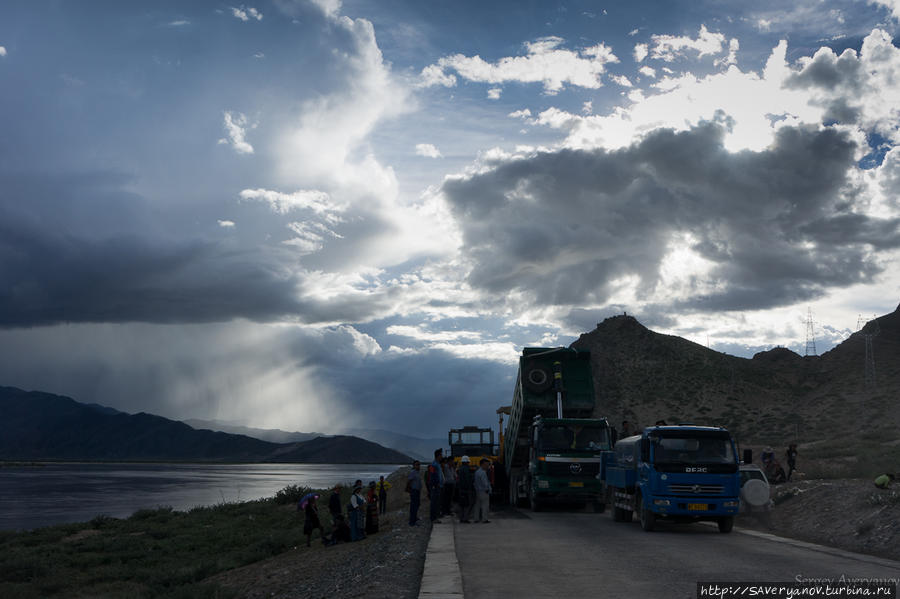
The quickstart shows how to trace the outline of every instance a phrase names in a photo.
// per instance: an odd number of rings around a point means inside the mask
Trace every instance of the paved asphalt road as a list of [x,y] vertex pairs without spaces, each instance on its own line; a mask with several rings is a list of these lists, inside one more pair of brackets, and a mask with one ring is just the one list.
[[900,579],[900,563],[836,550],[818,550],[741,533],[737,527],[731,534],[720,534],[714,526],[702,524],[661,524],[651,533],[642,532],[639,523],[615,523],[609,515],[560,511],[533,513],[527,511],[512,510],[493,513],[491,524],[455,524],[456,551],[466,598],[565,597],[688,599],[697,597],[697,581],[768,582],[792,582],[801,579],[877,578]]

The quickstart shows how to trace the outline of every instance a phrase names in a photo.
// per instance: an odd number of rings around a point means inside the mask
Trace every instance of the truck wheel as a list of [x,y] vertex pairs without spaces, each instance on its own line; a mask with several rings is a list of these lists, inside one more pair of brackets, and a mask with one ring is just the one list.
[[718,527],[720,533],[729,533],[732,531],[734,523],[734,516],[729,516],[727,517],[722,517],[717,521]]
[[539,499],[532,493],[530,496],[530,507],[532,512],[539,512],[543,510],[543,506]]
[[613,520],[616,522],[621,522],[625,521],[624,514],[624,510],[618,506],[614,506],[613,511]]
[[649,532],[654,529],[656,518],[655,514],[648,509],[647,510],[643,504],[642,497],[638,494],[635,498],[635,506],[640,510],[639,515],[641,526],[643,530]]
[[604,502],[595,500],[593,503],[593,509],[594,513],[604,513],[606,508],[606,504]]
[[622,512],[622,521],[625,522],[632,522],[633,518],[633,513],[631,510],[623,509]]

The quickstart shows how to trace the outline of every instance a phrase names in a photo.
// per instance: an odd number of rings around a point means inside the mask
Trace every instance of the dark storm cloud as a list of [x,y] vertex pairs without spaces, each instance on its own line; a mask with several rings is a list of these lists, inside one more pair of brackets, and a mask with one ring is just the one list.
[[832,90],[842,86],[857,87],[861,85],[864,73],[862,71],[859,59],[855,51],[848,49],[836,56],[830,49],[821,49],[814,56],[799,72],[791,75],[785,82],[786,87],[802,89],[816,87]]
[[4,384],[68,395],[82,402],[95,402],[129,412],[144,411],[178,419],[193,417],[243,421],[259,426],[305,431],[316,430],[337,431],[352,427],[385,429],[420,436],[444,436],[449,425],[493,425],[496,408],[512,394],[515,365],[497,363],[489,359],[467,360],[437,349],[400,352],[380,350],[374,340],[347,326],[320,328],[235,322],[170,326],[140,323],[92,324],[0,330],[0,378]]
[[[471,425],[489,426],[494,423],[496,410],[512,396],[516,366],[491,361],[492,356],[476,360],[461,358],[439,349],[405,353],[388,351],[349,363],[343,360],[329,360],[325,363],[317,363],[317,377],[339,387],[339,394],[344,404],[365,415],[364,427],[393,430],[423,437],[446,434],[446,427]],[[317,362],[329,354],[324,351],[316,356]]]
[[31,326],[80,321],[105,322],[141,321],[150,322],[206,322],[241,317],[263,320],[296,312],[298,307],[294,299],[296,281],[291,275],[264,260],[251,260],[249,255],[234,255],[213,243],[200,242],[174,247],[163,247],[132,237],[120,237],[94,241],[60,235],[48,238],[39,231],[0,223],[0,279],[3,283],[0,299],[0,327]]
[[373,294],[348,294],[329,301],[318,299],[296,263],[296,255],[282,244],[252,245],[229,239],[215,239],[196,234],[173,234],[167,222],[185,218],[181,215],[162,215],[145,199],[124,189],[130,178],[116,173],[85,173],[61,176],[0,175],[0,327],[27,327],[69,322],[142,322],[165,323],[211,322],[242,318],[258,321],[286,319],[309,323],[362,320],[396,301],[390,289]]
[[725,310],[759,309],[817,297],[830,287],[842,287],[869,280],[880,270],[871,249],[896,247],[900,240],[897,222],[853,214],[844,193],[848,172],[854,165],[854,144],[845,134],[833,129],[782,127],[770,149],[729,153],[723,148],[723,128],[707,122],[685,132],[658,130],[632,146],[615,152],[564,150],[508,161],[486,172],[445,182],[443,192],[463,230],[466,250],[471,261],[470,284],[493,293],[524,291],[537,303],[563,305],[606,302],[616,278],[637,275],[644,299],[652,299],[668,244],[686,233],[693,237],[693,250],[714,264],[708,280],[695,282],[697,288],[714,283],[716,290],[683,303],[685,308]]

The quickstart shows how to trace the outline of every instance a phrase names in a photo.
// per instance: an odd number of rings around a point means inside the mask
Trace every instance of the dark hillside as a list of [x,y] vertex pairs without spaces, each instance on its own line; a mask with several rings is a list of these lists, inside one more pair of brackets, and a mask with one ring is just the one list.
[[[779,443],[791,437],[812,440],[864,432],[874,440],[887,441],[899,438],[900,423],[900,355],[900,310],[875,320],[824,355],[804,357],[781,347],[745,359],[723,354],[678,337],[659,334],[647,329],[631,316],[618,316],[606,319],[593,331],[582,335],[571,347],[591,350],[598,405],[594,414],[609,417],[617,426],[624,418],[645,426],[663,418],[670,423],[686,421],[727,426],[747,442]],[[865,385],[865,334],[879,332],[872,340],[876,368],[874,385]]]
[[320,463],[381,463],[406,464],[411,462],[411,458],[401,453],[366,440],[351,436],[340,436],[320,437],[285,449],[270,458],[270,461],[285,462]]
[[411,460],[405,455],[364,440],[349,436],[319,438],[304,442],[281,444],[264,441],[247,436],[207,430],[196,430],[184,423],[145,413],[133,415],[78,402],[67,397],[39,392],[29,392],[9,387],[0,387],[0,460],[34,461],[39,460],[160,461],[294,462],[337,463],[406,463]]

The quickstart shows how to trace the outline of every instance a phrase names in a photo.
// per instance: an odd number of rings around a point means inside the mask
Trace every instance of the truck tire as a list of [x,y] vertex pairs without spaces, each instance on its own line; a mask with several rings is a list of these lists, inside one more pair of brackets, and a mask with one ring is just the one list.
[[532,512],[539,512],[543,510],[543,505],[541,501],[537,497],[534,493],[530,493],[529,498],[530,496],[530,507]]
[[628,523],[628,522],[632,522],[633,518],[633,511],[625,509],[623,509],[622,512],[622,516],[623,520],[621,521]]
[[720,533],[729,533],[732,531],[734,523],[734,516],[721,517],[717,522],[718,528]]
[[613,511],[613,520],[616,522],[621,522],[625,521],[624,516],[624,510],[618,506],[614,506]]
[[648,509],[645,509],[641,495],[637,495],[635,498],[635,506],[639,511],[639,517],[641,526],[644,531],[649,532],[653,531],[656,521],[656,515]]
[[606,504],[602,501],[596,499],[593,503],[593,509],[594,513],[604,513],[606,508]]

